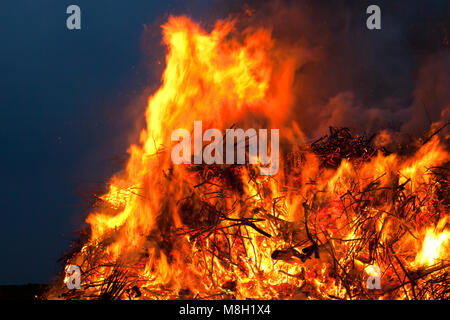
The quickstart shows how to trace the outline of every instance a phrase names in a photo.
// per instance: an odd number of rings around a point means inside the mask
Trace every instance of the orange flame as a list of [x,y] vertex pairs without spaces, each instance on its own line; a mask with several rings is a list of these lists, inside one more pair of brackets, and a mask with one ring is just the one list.
[[[290,146],[287,151],[299,151],[291,146],[301,143],[302,133],[296,124],[286,124],[285,116],[290,106],[291,88],[296,61],[276,46],[268,29],[249,29],[237,34],[232,21],[220,21],[209,34],[185,17],[171,17],[163,27],[164,39],[168,52],[161,87],[149,98],[146,113],[146,128],[141,132],[139,145],[132,145],[128,150],[130,157],[125,170],[111,179],[109,192],[100,197],[103,203],[86,218],[91,228],[91,237],[80,252],[66,262],[79,265],[85,271],[83,281],[93,283],[104,281],[112,269],[118,266],[128,266],[127,275],[133,285],[139,286],[143,298],[177,298],[184,291],[203,298],[233,296],[239,298],[328,298],[332,297],[349,298],[349,292],[358,289],[348,286],[332,273],[343,272],[364,281],[374,261],[388,275],[393,262],[382,260],[386,253],[394,250],[408,267],[433,265],[438,259],[448,259],[448,241],[450,233],[446,228],[448,212],[444,210],[436,228],[430,227],[426,230],[412,219],[402,219],[395,215],[397,208],[392,197],[418,197],[408,202],[416,218],[444,205],[434,200],[429,168],[442,165],[449,159],[449,155],[436,136],[410,157],[377,154],[370,160],[359,165],[344,159],[337,169],[323,169],[316,155],[308,150],[303,152],[302,164],[286,175],[281,172],[275,177],[255,176],[251,168],[244,166],[238,174],[243,189],[225,189],[213,180],[208,185],[198,185],[199,177],[182,166],[172,166],[169,153],[171,131],[178,128],[192,128],[193,120],[200,120],[216,128],[226,128],[236,123],[258,127],[278,126]],[[192,230],[207,230],[211,225],[207,220],[218,211],[226,212],[226,218],[221,225],[209,233],[193,236]],[[313,233],[317,243],[317,257],[313,254],[302,260],[306,245],[312,245],[308,233]],[[375,200],[368,197],[360,200],[367,205],[357,207],[354,197],[357,193],[377,196]],[[85,293],[86,298],[98,296],[100,290],[93,285]],[[419,250],[412,252],[416,239],[423,239]],[[390,248],[390,242],[407,233],[406,237]],[[395,193],[395,185],[402,185],[402,195]],[[367,241],[360,241],[361,236],[368,236]],[[306,217],[316,224],[305,223]],[[357,220],[363,215],[364,221]]]

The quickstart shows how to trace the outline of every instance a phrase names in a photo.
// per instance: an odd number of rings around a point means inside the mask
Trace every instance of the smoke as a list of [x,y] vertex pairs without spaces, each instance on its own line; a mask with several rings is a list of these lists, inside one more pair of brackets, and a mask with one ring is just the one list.
[[422,132],[428,129],[431,123],[436,121],[447,122],[450,120],[449,114],[450,108],[450,55],[447,49],[447,52],[441,52],[431,55],[425,59],[420,67],[415,88],[413,94],[414,100],[410,107],[408,107],[406,117],[410,120],[402,125],[402,131],[411,133],[416,132]]
[[[260,25],[271,29],[278,48],[287,48],[287,52],[297,56],[295,75],[292,80],[293,99],[290,113],[285,116],[287,121],[295,120],[307,137],[314,138],[325,134],[330,126],[346,126],[359,133],[391,132],[412,138],[423,136],[433,123],[448,121],[450,102],[450,53],[448,39],[448,28],[450,24],[450,6],[448,1],[376,1],[381,8],[382,30],[367,30],[366,25],[366,8],[373,2],[363,1],[280,1],[247,3],[239,7],[251,8],[251,14],[246,18],[251,25]],[[234,1],[232,8],[237,11],[239,6]]]

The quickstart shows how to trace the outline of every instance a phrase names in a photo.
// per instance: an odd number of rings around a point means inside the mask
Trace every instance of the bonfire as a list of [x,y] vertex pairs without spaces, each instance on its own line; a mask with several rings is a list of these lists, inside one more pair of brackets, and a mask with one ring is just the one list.
[[[448,146],[441,133],[447,129],[445,123],[435,124],[427,136],[396,153],[375,143],[376,136],[358,135],[345,128],[330,128],[328,134],[315,141],[308,141],[297,124],[286,117],[291,106],[289,81],[293,76],[293,60],[278,50],[268,29],[250,28],[237,32],[233,20],[220,21],[210,33],[185,17],[171,17],[163,27],[164,41],[168,51],[161,86],[147,101],[146,128],[141,131],[139,143],[129,147],[129,159],[124,170],[112,177],[105,194],[97,194],[87,221],[89,229],[64,257],[64,264],[80,266],[81,273],[81,289],[72,291],[65,285],[69,278],[64,272],[45,297],[51,299],[444,299],[450,299],[449,160]],[[259,164],[174,164],[171,160],[171,131],[180,128],[189,128],[198,120],[203,120],[204,127],[225,129],[234,127],[280,129],[280,169],[276,175],[261,175]]]

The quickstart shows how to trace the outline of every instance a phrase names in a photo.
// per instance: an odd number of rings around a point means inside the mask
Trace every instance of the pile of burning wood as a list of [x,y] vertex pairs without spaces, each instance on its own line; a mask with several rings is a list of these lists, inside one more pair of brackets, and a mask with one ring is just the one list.
[[[331,128],[328,135],[310,144],[304,142],[305,135],[297,123],[289,119],[294,94],[292,84],[296,70],[288,52],[274,41],[268,28],[249,26],[248,30],[236,30],[234,21],[220,21],[210,33],[185,17],[171,17],[163,27],[164,41],[168,49],[161,86],[149,99],[145,115],[146,127],[141,131],[139,143],[128,148],[129,158],[124,169],[111,178],[106,192],[96,193],[87,220],[89,228],[63,260],[67,270],[81,269],[80,289],[70,290],[66,284],[73,284],[73,274],[62,275],[45,297],[53,299],[367,299],[449,299],[449,221],[449,154],[445,134],[432,133],[423,143],[404,152],[391,153],[373,143],[373,137],[353,136],[347,128]],[[190,164],[174,162],[167,150],[174,132],[188,132],[199,119],[209,128],[225,129],[235,122],[239,127],[280,130],[280,167],[274,175],[262,175],[264,160],[248,156],[243,165],[223,164]]]
[[[428,168],[418,176],[404,177],[399,171],[386,169],[397,168],[388,152],[374,147],[371,138],[353,137],[347,128],[330,128],[330,134],[307,146],[303,146],[285,155],[284,177],[278,181],[271,177],[261,177],[251,165],[187,165],[186,169],[192,179],[186,185],[183,197],[165,200],[152,231],[145,235],[146,241],[132,256],[112,258],[108,247],[118,239],[117,230],[112,230],[93,242],[87,236],[64,257],[64,262],[78,264],[82,269],[82,289],[70,291],[59,284],[51,294],[68,299],[181,299],[224,299],[247,298],[292,299],[449,299],[450,291],[448,249],[442,245],[448,239],[449,191],[449,162]],[[415,153],[417,162],[435,149],[437,140],[430,140]],[[309,173],[312,156],[318,161],[314,174]],[[163,176],[168,182],[176,178],[169,169]],[[108,201],[99,197],[96,206],[111,206]],[[139,191],[130,189],[126,192],[145,198]],[[184,274],[182,283],[175,280],[178,271]],[[172,206],[177,210],[176,220],[169,212]],[[375,286],[369,285],[372,278]]]

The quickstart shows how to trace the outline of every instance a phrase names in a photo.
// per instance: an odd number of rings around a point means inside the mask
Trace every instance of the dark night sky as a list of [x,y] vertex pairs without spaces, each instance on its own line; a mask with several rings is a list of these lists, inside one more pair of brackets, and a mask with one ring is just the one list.
[[[137,115],[143,113],[146,97],[157,87],[162,66],[156,62],[164,58],[164,50],[161,44],[159,25],[165,22],[169,14],[185,14],[204,23],[209,23],[242,5],[246,1],[234,0],[157,1],[147,0],[11,0],[2,2],[0,13],[0,135],[1,156],[0,211],[0,284],[45,283],[60,271],[56,262],[77,236],[72,233],[81,229],[86,215],[86,202],[77,192],[86,191],[94,185],[105,181],[122,166],[115,159],[123,156],[139,125]],[[383,2],[386,7],[386,30],[372,37],[380,42],[369,40],[366,30],[359,29],[354,32],[359,38],[346,35],[350,57],[360,61],[351,62],[352,68],[361,64],[361,75],[380,74],[378,81],[385,85],[384,79],[393,79],[389,85],[393,92],[411,91],[412,84],[413,65],[422,48],[431,48],[428,28],[435,31],[435,16],[448,21],[450,9],[448,0],[420,1],[385,1],[371,1],[367,4]],[[80,5],[82,13],[82,31],[69,31],[66,27],[66,7],[72,4]],[[357,24],[365,19],[364,4],[358,0],[342,0],[343,5],[359,4]],[[310,0],[315,4],[324,5],[325,0]],[[412,40],[405,37],[404,30],[409,30]],[[147,26],[146,38],[143,42],[144,24]],[[414,44],[415,55],[409,54]],[[252,5],[261,1],[248,0]]]
[[[1,221],[0,226],[0,284],[14,284],[47,282],[59,270],[56,261],[69,247],[74,231],[79,230],[83,220],[83,199],[75,192],[93,181],[103,181],[118,168],[113,158],[124,153],[129,141],[128,130],[134,127],[134,119],[123,119],[124,111],[135,101],[135,92],[144,92],[153,75],[148,71],[139,71],[141,64],[140,36],[145,23],[155,28],[155,35],[161,34],[156,22],[162,22],[170,14],[204,15],[203,10],[208,10],[207,1],[159,1],[140,0],[136,1],[84,0],[69,1],[53,0],[3,1],[0,13],[0,37],[1,41],[0,62],[0,138],[1,152],[0,163],[2,170],[0,188]],[[82,31],[69,31],[66,27],[66,7],[71,4],[79,4],[82,14]]]

